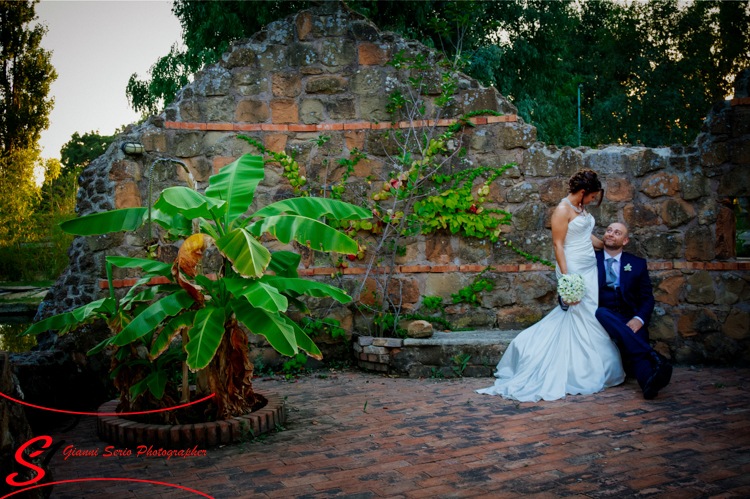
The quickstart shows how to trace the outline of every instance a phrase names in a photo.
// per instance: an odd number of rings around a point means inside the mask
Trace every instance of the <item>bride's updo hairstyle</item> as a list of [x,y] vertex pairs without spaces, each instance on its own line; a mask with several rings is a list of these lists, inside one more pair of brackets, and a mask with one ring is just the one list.
[[596,172],[590,169],[581,169],[570,178],[569,183],[569,193],[575,193],[584,190],[584,196],[596,192],[601,192],[596,206],[600,205],[603,199],[604,194],[601,183]]

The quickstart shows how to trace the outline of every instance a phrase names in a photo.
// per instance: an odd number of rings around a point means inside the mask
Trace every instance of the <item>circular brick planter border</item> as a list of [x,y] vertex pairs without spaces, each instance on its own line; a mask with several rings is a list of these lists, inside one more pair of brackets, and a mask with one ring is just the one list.
[[[100,439],[115,445],[132,448],[143,445],[167,449],[188,449],[196,446],[200,449],[230,444],[269,432],[286,421],[285,400],[279,395],[256,392],[266,398],[268,404],[259,410],[242,416],[222,421],[180,425],[160,425],[139,423],[113,415],[101,415],[97,417],[97,432]],[[118,401],[112,400],[100,406],[98,412],[107,413],[115,412]]]

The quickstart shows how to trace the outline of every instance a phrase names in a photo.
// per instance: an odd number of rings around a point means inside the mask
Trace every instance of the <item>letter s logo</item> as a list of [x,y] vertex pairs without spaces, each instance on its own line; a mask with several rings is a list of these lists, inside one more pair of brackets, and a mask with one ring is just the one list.
[[[39,436],[28,441],[17,450],[15,454],[15,460],[20,464],[36,471],[37,475],[35,478],[25,482],[17,482],[13,479],[18,476],[18,473],[13,473],[7,476],[6,481],[10,486],[27,486],[37,482],[43,478],[46,472],[41,468],[24,460],[23,451],[32,444],[43,439],[45,443],[41,447],[46,448],[50,446],[52,442],[52,438],[48,436]],[[30,453],[28,457],[32,458],[37,456],[43,452],[42,450],[37,450]]]

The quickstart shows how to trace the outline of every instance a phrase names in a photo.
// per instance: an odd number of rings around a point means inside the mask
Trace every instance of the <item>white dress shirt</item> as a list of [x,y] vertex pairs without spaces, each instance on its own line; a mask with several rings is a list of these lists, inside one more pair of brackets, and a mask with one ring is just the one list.
[[[617,255],[613,256],[609,255],[605,250],[604,255],[605,274],[609,264],[608,259],[612,259],[616,260],[612,264],[612,270],[616,277],[615,286],[620,289],[621,260],[622,256],[622,250]],[[643,320],[640,317],[636,316],[634,318],[640,320],[641,324],[645,324]]]

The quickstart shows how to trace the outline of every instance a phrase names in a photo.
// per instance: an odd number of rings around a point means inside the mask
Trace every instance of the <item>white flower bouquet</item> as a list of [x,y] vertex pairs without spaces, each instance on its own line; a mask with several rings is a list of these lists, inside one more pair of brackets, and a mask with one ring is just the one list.
[[573,303],[581,301],[585,293],[585,285],[582,277],[578,274],[566,274],[559,277],[557,290],[563,301],[567,303]]

